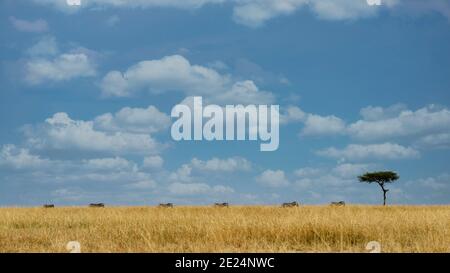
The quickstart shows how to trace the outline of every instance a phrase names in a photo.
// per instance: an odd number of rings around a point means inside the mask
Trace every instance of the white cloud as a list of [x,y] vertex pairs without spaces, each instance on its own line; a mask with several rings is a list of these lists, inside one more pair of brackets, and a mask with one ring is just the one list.
[[346,123],[341,119],[333,115],[325,116],[309,113],[304,112],[303,110],[296,106],[288,106],[282,112],[280,118],[280,122],[283,124],[296,123],[300,122],[304,124],[304,126],[300,134],[306,136],[323,135],[346,134]]
[[437,148],[441,148],[443,149],[450,148],[450,133],[442,133],[440,134],[433,134],[425,136],[421,138],[417,141],[417,145],[422,146],[420,147]]
[[123,131],[137,133],[143,133],[152,134],[167,129],[171,123],[170,117],[153,106],[150,106],[146,108],[134,108],[126,107],[115,113],[107,113],[99,116],[94,119],[94,127],[106,131]]
[[277,187],[282,187],[286,186],[290,184],[283,170],[272,170],[268,169],[270,170],[265,170],[261,175],[256,178],[257,182],[263,185],[276,188]]
[[294,171],[294,174],[298,177],[307,177],[316,176],[322,173],[324,171],[322,170],[317,168],[305,167],[306,168],[301,168]]
[[191,175],[192,173],[192,167],[188,164],[184,164],[175,171],[171,173],[170,174],[168,178],[169,180],[177,183],[182,182],[184,183],[191,182],[193,179]]
[[142,61],[135,65],[129,68],[123,73],[116,71],[109,72],[103,79],[101,85],[102,91],[105,96],[129,96],[133,93],[141,89],[147,89],[154,92],[177,91],[182,91],[191,94],[201,95],[222,90],[229,81],[228,76],[223,76],[212,69],[196,65],[191,65],[189,61],[180,55],[174,55],[172,56],[167,56],[159,60]]
[[28,144],[35,148],[40,149],[72,150],[101,152],[111,154],[153,154],[157,153],[161,150],[161,146],[149,134],[139,134],[124,132],[105,132],[94,129],[94,122],[90,121],[74,120],[69,117],[67,113],[57,113],[50,118],[46,119],[45,123],[39,126],[29,126],[25,128]]
[[439,191],[445,190],[450,191],[450,175],[446,174],[443,174],[436,177],[431,177],[420,179],[417,180],[418,184],[426,188],[429,188],[434,190]]
[[143,190],[148,189],[153,189],[157,187],[157,183],[153,180],[149,180],[151,179],[147,180],[144,180],[133,183],[127,185],[127,187],[135,189]]
[[238,1],[238,4],[234,7],[233,14],[233,18],[235,22],[251,27],[257,27],[261,25],[268,20],[281,15],[287,15],[291,14],[304,5],[308,3],[308,0],[267,0],[265,1]]
[[209,100],[217,103],[226,104],[242,104],[246,105],[251,104],[270,104],[274,102],[275,98],[273,94],[269,92],[265,91],[260,91],[253,81],[249,80],[244,81],[240,81],[233,84],[229,90],[217,94],[212,96]]
[[247,159],[239,157],[230,157],[232,158],[221,159],[217,158],[213,158],[209,160],[205,161],[200,160],[196,158],[192,159],[190,165],[192,168],[197,169],[203,171],[208,171],[219,172],[217,171],[226,172],[247,171],[251,169],[251,163]]
[[395,104],[386,108],[370,106],[363,108],[359,111],[364,120],[369,121],[375,121],[387,119],[392,118],[394,118],[399,115],[402,111],[407,110],[406,106],[403,104]]
[[418,151],[410,147],[405,147],[398,144],[392,143],[384,143],[382,144],[371,144],[365,145],[355,144],[351,144],[342,149],[338,149],[333,147],[326,149],[318,151],[317,154],[327,157],[339,159],[341,161],[350,161],[371,160],[392,159],[390,160],[401,159],[407,159],[416,158],[420,155]]
[[450,146],[450,109],[443,107],[439,107],[435,105],[429,105],[414,111],[407,109],[405,105],[401,104],[396,104],[386,108],[370,106],[361,109],[360,113],[363,119],[354,122],[347,125],[345,121],[333,115],[323,116],[304,112],[299,107],[291,106],[282,112],[281,121],[284,124],[299,122],[305,124],[300,134],[304,136],[325,135],[344,135],[349,136],[359,141],[372,142],[386,141],[390,140],[405,143],[412,143],[414,147],[423,147],[446,148]]
[[202,180],[205,178],[210,179],[211,173],[233,173],[241,171],[250,171],[252,166],[251,162],[244,158],[240,157],[231,157],[222,159],[220,158],[213,158],[209,160],[201,160],[194,158],[188,163],[182,165],[176,170],[169,174],[168,179],[173,182],[189,183],[190,182]]
[[[378,7],[368,5],[366,0],[313,0],[310,4],[310,8],[321,18],[329,20],[343,20],[363,18],[370,17],[376,15],[379,9]],[[381,0],[384,2],[388,2],[389,1]]]
[[121,171],[136,171],[137,167],[134,163],[123,158],[117,157],[113,157],[115,158],[102,158],[83,160],[83,162],[88,169],[98,170]]
[[24,69],[26,82],[31,85],[37,85],[49,82],[67,81],[75,78],[84,77],[92,77],[97,74],[96,67],[95,57],[97,54],[96,52],[82,47],[74,48],[64,53],[60,53],[58,45],[55,38],[51,36],[45,36],[27,50],[28,59],[25,60]]
[[283,124],[299,122],[304,122],[308,114],[298,107],[294,106],[287,106],[289,107],[282,108],[282,112],[280,116],[280,123]]
[[142,166],[147,169],[158,169],[162,167],[164,163],[164,162],[163,158],[157,155],[153,156],[149,156],[144,158]]
[[332,172],[342,178],[354,178],[368,171],[370,166],[367,164],[359,164],[343,163],[345,164],[340,164],[333,168]]
[[47,81],[51,81],[54,82],[70,80],[74,78],[83,77],[91,77],[96,75],[95,65],[88,55],[81,53],[73,54],[62,54],[53,59],[35,58],[28,61],[25,66],[26,74],[26,80],[29,84],[34,85],[41,84]]
[[277,17],[290,15],[303,8],[307,8],[319,18],[327,20],[353,20],[361,18],[373,17],[379,14],[381,10],[388,10],[395,14],[399,11],[404,13],[417,15],[418,14],[437,13],[450,18],[450,3],[446,0],[382,0],[382,6],[369,6],[365,0],[143,0],[129,1],[107,0],[89,0],[78,8],[69,7],[64,1],[56,0],[33,0],[37,3],[47,5],[51,5],[65,11],[69,12],[91,7],[138,8],[144,8],[165,7],[185,9],[195,9],[200,8],[208,4],[221,4],[227,2],[231,3],[233,7],[233,20],[237,23],[252,27],[259,27],[269,20]]
[[339,118],[335,116],[323,116],[312,114],[308,114],[304,123],[304,127],[301,132],[301,134],[306,136],[311,135],[318,135],[339,134],[345,134],[346,125],[344,121]]
[[[371,120],[360,120],[348,126],[348,131],[350,135],[358,139],[365,140],[375,140],[402,137],[414,137],[443,132],[450,132],[450,111],[445,108],[439,108],[433,105],[431,105],[414,111],[408,110],[402,110],[395,116],[390,115],[385,118],[385,110],[381,108],[372,108],[370,111],[372,116],[374,116],[373,112],[380,112],[380,114],[375,114],[376,118],[371,117]],[[363,109],[363,115],[367,117],[368,116],[367,111]],[[372,109],[379,109],[375,111]]]
[[100,7],[104,8],[108,7],[121,8],[145,8],[164,7],[173,8],[190,9],[194,9],[199,8],[207,4],[222,3],[226,0],[88,0],[81,0],[82,4],[78,7],[69,7],[65,0],[32,0],[38,4],[46,5],[50,5],[64,11],[69,11],[74,8],[85,8]]
[[9,19],[15,29],[25,32],[33,32],[37,33],[44,32],[48,31],[49,27],[46,21],[42,19],[38,19],[34,21],[30,21],[16,18],[12,16]]
[[128,68],[125,72],[115,71],[108,72],[103,78],[100,85],[103,96],[124,97],[130,96],[142,90],[147,90],[155,93],[174,92],[181,92],[188,96],[204,96],[208,102],[225,104],[229,103],[258,104],[269,104],[275,100],[274,95],[266,91],[261,91],[251,80],[233,82],[229,75],[224,75],[211,68],[203,66],[191,64],[187,59],[179,55],[173,55],[164,57],[158,60],[152,60],[142,61]]
[[27,54],[28,54],[35,57],[40,56],[54,56],[58,54],[59,50],[58,45],[55,38],[51,36],[46,36],[41,38],[40,39],[36,44],[35,44],[27,50]]
[[48,167],[51,163],[51,161],[46,159],[41,158],[40,156],[31,154],[28,149],[16,147],[16,146],[11,144],[7,144],[2,146],[0,152],[0,166],[4,166],[9,167],[15,169],[22,169],[39,168]]
[[188,195],[211,194],[225,194],[232,193],[235,191],[230,187],[221,185],[211,186],[207,184],[203,183],[173,183],[168,186],[169,193],[176,195]]

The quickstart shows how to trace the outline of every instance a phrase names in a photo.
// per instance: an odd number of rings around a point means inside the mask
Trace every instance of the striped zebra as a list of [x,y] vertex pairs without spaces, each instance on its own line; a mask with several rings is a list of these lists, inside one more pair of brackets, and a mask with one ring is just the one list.
[[105,207],[105,204],[103,203],[93,203],[89,204],[89,207]]
[[283,208],[292,207],[299,207],[299,203],[295,201],[294,202],[284,203],[282,205]]
[[334,206],[345,206],[345,202],[344,201],[341,201],[337,202],[331,202],[331,204],[329,205]]
[[161,203],[160,202],[159,207],[166,208],[171,208],[175,205],[172,203]]

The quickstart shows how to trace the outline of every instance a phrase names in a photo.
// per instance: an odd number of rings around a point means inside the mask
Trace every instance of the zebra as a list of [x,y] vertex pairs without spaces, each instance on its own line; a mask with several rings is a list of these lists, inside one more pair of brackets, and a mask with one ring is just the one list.
[[229,203],[225,202],[223,203],[214,203],[214,207],[229,207]]
[[89,204],[89,207],[105,207],[105,204],[103,203],[93,203]]
[[53,204],[44,204],[43,207],[46,208],[53,208],[56,206]]
[[166,208],[171,208],[175,205],[172,203],[161,203],[160,202],[159,207]]
[[337,202],[331,202],[331,204],[329,205],[334,206],[345,206],[345,202],[344,201],[341,201]]
[[293,202],[287,203],[283,203],[282,206],[283,208],[290,207],[299,207],[299,203],[295,201]]

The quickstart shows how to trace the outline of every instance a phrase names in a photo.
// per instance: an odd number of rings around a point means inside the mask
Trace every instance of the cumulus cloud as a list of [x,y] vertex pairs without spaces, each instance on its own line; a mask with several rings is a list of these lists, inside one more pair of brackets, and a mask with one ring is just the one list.
[[75,78],[86,77],[92,77],[96,75],[96,64],[94,56],[95,56],[96,52],[83,48],[73,48],[67,52],[63,53],[60,53],[58,44],[53,36],[45,36],[27,50],[26,52],[29,58],[25,62],[24,69],[26,82],[31,85],[37,85],[49,82],[67,81]]
[[226,104],[270,104],[275,101],[275,96],[271,93],[266,91],[262,91],[256,86],[254,82],[250,80],[244,81],[239,81],[233,84],[229,90],[216,94],[209,98],[211,100],[217,103]]
[[441,174],[441,175],[434,177],[430,177],[418,179],[417,182],[420,186],[422,186],[426,188],[429,188],[434,190],[439,191],[445,190],[450,191],[450,175],[448,174]]
[[192,167],[188,164],[183,164],[183,165],[169,175],[168,179],[171,181],[179,183],[179,182],[188,183],[186,182],[191,182],[193,181],[193,177],[191,176],[192,172]]
[[123,158],[117,157],[114,157],[110,158],[100,158],[83,160],[83,164],[89,169],[97,170],[122,171],[136,171],[138,167],[134,163]]
[[203,171],[208,171],[219,172],[217,171],[226,172],[247,171],[251,169],[251,163],[247,159],[239,157],[232,157],[224,159],[217,158],[213,158],[209,160],[203,161],[196,158],[192,159],[190,165],[192,168],[197,169]]
[[360,110],[360,114],[363,118],[364,120],[369,121],[385,120],[386,119],[394,118],[399,115],[402,111],[407,110],[407,109],[406,105],[402,104],[394,104],[394,105],[387,107],[388,108],[370,106],[363,108]]
[[301,168],[294,171],[294,174],[298,177],[305,177],[316,176],[322,173],[324,171],[318,168],[304,167],[306,168]]
[[418,148],[423,147],[446,148],[450,146],[450,110],[445,107],[439,107],[435,105],[429,105],[416,110],[410,110],[403,104],[396,104],[385,108],[370,106],[360,109],[361,119],[348,124],[340,118],[333,115],[325,116],[305,112],[296,106],[290,106],[282,110],[281,119],[281,124],[296,123],[303,123],[303,127],[300,133],[303,136],[326,135],[342,135],[349,136],[355,140],[367,142],[392,141],[399,141],[409,143]]
[[40,168],[47,167],[51,164],[51,160],[41,158],[40,156],[31,154],[29,150],[24,148],[19,148],[12,144],[2,145],[0,152],[0,166],[9,167],[15,169],[19,169]]
[[203,183],[173,183],[168,186],[169,193],[176,195],[188,195],[211,194],[222,194],[233,193],[234,189],[230,187],[221,185],[210,186],[210,185]]
[[106,113],[95,118],[94,121],[94,127],[106,131],[122,131],[136,133],[145,133],[150,134],[162,131],[168,128],[171,123],[170,117],[153,106],[150,106],[146,108],[135,108],[125,107],[115,113]]
[[59,48],[55,38],[51,36],[47,36],[40,38],[38,42],[29,48],[26,53],[31,56],[36,57],[41,56],[54,56],[58,54],[59,52]]
[[399,159],[410,159],[419,157],[419,152],[413,148],[409,147],[405,147],[398,144],[392,143],[384,143],[382,144],[370,144],[366,145],[356,144],[351,144],[342,149],[338,149],[333,147],[318,151],[317,154],[323,156],[337,159],[341,161],[349,161],[372,160],[377,160],[388,159],[392,160]]
[[304,127],[301,133],[303,135],[317,135],[340,134],[345,134],[346,125],[344,121],[339,118],[335,116],[323,116],[312,114],[308,114],[304,123]]
[[26,32],[32,32],[36,33],[47,32],[49,28],[47,22],[43,19],[38,19],[34,21],[30,21],[16,18],[12,16],[8,19],[10,19],[10,21],[16,30]]
[[294,106],[288,106],[284,108],[281,109],[284,110],[280,114],[280,122],[281,124],[285,124],[305,121],[307,114],[303,110],[298,107]]
[[149,189],[153,189],[157,187],[157,183],[153,180],[147,179],[149,180],[144,180],[128,184],[127,187],[129,188],[141,190]]
[[348,133],[355,138],[363,140],[376,140],[400,137],[418,137],[437,133],[450,132],[450,111],[446,108],[442,108],[432,105],[416,110],[416,111],[401,109],[397,110],[397,115],[389,114],[385,112],[392,112],[391,108],[386,109],[380,108],[366,108],[361,111],[365,118],[349,125],[348,128]]
[[345,163],[343,164],[339,164],[335,167],[333,168],[332,172],[342,178],[354,178],[361,174],[366,172],[369,170],[370,166],[369,164],[357,164]]
[[147,89],[154,92],[175,91],[182,91],[191,94],[203,95],[225,89],[225,84],[228,84],[230,79],[226,76],[221,75],[214,70],[203,66],[193,65],[186,59],[178,54],[171,56],[167,56],[159,60],[142,61],[129,68],[123,73],[116,71],[109,72],[102,80],[101,87],[104,95],[109,96],[120,96],[118,97],[128,96],[140,89]]
[[441,133],[439,134],[433,134],[425,136],[419,139],[416,143],[418,146],[423,147],[431,148],[446,149],[450,148],[450,133]]
[[316,191],[322,187],[333,187],[352,186],[356,180],[357,176],[363,173],[368,171],[373,168],[372,164],[350,163],[339,163],[335,166],[330,168],[325,167],[321,168],[305,167],[295,170],[294,173],[296,179],[294,183],[293,183],[295,187],[304,189],[316,187]]
[[343,200],[348,203],[356,202],[373,203],[378,202],[377,196],[373,194],[372,189],[361,183],[358,183],[357,176],[362,174],[370,167],[366,164],[354,164],[344,163],[336,166],[316,168],[310,167],[306,167],[299,169],[295,172],[296,176],[292,183],[292,189],[299,192],[302,197],[301,201],[318,204],[319,203],[326,203]]
[[30,84],[34,85],[41,84],[48,81],[54,82],[70,80],[74,78],[83,77],[91,77],[96,75],[95,65],[89,57],[85,54],[79,53],[81,54],[62,54],[52,59],[37,58],[31,60],[26,63],[26,81]]
[[125,132],[107,132],[94,129],[94,121],[89,121],[75,120],[71,119],[67,113],[57,113],[45,120],[45,123],[37,126],[27,126],[25,129],[28,145],[38,149],[74,150],[85,151],[102,152],[112,154],[153,154],[158,153],[161,149],[161,145],[153,139],[150,135]]
[[157,155],[153,156],[149,156],[144,158],[142,166],[147,169],[158,169],[162,167],[164,163],[164,161],[162,157]]
[[450,196],[450,175],[447,173],[439,173],[434,175],[410,180],[402,182],[403,187],[398,186],[399,196],[395,196],[396,201],[409,204],[413,203],[418,204],[444,204],[448,203],[448,196]]
[[211,174],[227,173],[231,174],[237,172],[250,171],[252,167],[251,162],[246,159],[241,157],[219,158],[214,157],[214,158],[207,160],[202,160],[194,158],[188,163],[183,164],[176,170],[170,173],[168,179],[173,182],[179,182],[186,183],[195,181],[202,180],[207,173],[209,179]]
[[221,197],[235,192],[234,188],[228,184],[232,181],[238,182],[242,177],[237,175],[238,172],[249,172],[252,164],[246,159],[238,157],[231,157],[229,158],[213,158],[206,160],[202,160],[194,158],[188,162],[183,164],[173,171],[169,172],[162,170],[159,180],[164,181],[164,188],[159,188],[158,192],[162,194],[168,193],[172,199],[177,196],[190,199],[195,198],[200,198],[203,200],[213,200],[211,198]]
[[325,135],[346,134],[346,123],[341,119],[333,115],[325,116],[305,112],[297,106],[288,106],[284,111],[283,109],[280,119],[281,124],[295,123],[302,122],[304,126],[301,131],[301,135],[306,136]]
[[289,181],[286,176],[284,171],[280,170],[272,170],[268,169],[270,170],[266,170],[260,175],[256,178],[257,182],[265,186],[272,187],[274,188],[287,186],[290,184]]
[[[133,189],[145,189],[154,187],[156,183],[152,179],[149,173],[141,171],[134,162],[120,157],[95,158],[78,160],[72,160],[50,159],[34,154],[28,149],[9,144],[1,147],[0,152],[0,170],[5,171],[15,181],[20,181],[24,178],[27,183],[43,183],[60,187],[62,185],[92,185],[94,183],[104,183],[124,185],[128,188]],[[11,170],[20,172],[9,173]],[[97,188],[94,185],[91,189]]]
[[262,25],[266,21],[275,17],[282,15],[288,15],[294,12],[299,8],[309,2],[306,0],[268,0],[266,1],[241,1],[238,5],[234,7],[233,14],[233,19],[238,23],[248,26],[253,27],[257,27]]
[[378,15],[381,10],[387,10],[394,14],[399,12],[416,15],[418,14],[437,13],[450,18],[450,3],[445,0],[383,0],[381,6],[369,6],[365,0],[227,0],[172,0],[168,1],[156,0],[123,1],[111,0],[93,0],[87,1],[78,8],[69,7],[64,1],[54,0],[34,0],[36,3],[54,6],[61,10],[69,12],[91,7],[140,8],[167,7],[185,9],[195,9],[200,8],[208,4],[220,4],[228,1],[233,7],[233,20],[237,23],[250,27],[258,27],[270,20],[277,17],[290,15],[304,8],[309,10],[321,19],[328,20],[353,20],[371,17]]
[[381,6],[369,6],[365,0],[266,0],[262,1],[256,0],[241,1],[237,0],[234,8],[233,15],[233,19],[238,23],[251,27],[257,27],[262,25],[267,21],[275,17],[289,15],[303,8],[307,8],[319,18],[326,20],[352,20],[373,17],[379,14],[381,10],[387,10],[393,13],[401,12],[405,14],[410,14],[419,15],[429,13],[437,13],[450,18],[450,2],[443,0],[431,0],[427,1],[417,0],[383,0]]
[[128,68],[125,72],[115,71],[108,72],[103,78],[100,84],[103,96],[110,97],[125,97],[130,96],[142,90],[147,90],[154,93],[173,92],[181,92],[188,96],[202,95],[209,101],[224,104],[229,103],[256,103],[267,104],[274,101],[274,97],[272,93],[259,90],[252,80],[232,82],[231,76],[221,74],[214,69],[203,66],[191,64],[187,59],[179,55],[173,55],[164,57],[158,60],[154,60],[142,61]]
[[225,2],[225,0],[135,0],[129,1],[125,0],[94,0],[84,1],[82,0],[83,4],[77,7],[69,7],[65,1],[57,0],[32,0],[38,4],[46,5],[50,5],[64,11],[70,11],[74,8],[81,8],[81,9],[85,8],[100,7],[104,8],[108,7],[121,8],[145,8],[164,7],[173,8],[190,9],[194,9],[199,8],[207,4],[217,4]]

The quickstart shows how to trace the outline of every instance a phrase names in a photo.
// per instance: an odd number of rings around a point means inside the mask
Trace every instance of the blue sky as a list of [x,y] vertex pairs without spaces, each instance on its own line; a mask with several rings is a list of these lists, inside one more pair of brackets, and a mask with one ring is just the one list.
[[[400,204],[448,204],[450,200],[450,50],[450,2],[443,0],[384,0],[381,6],[370,6],[363,0],[202,0],[140,1],[82,0],[80,7],[69,7],[65,0],[3,0],[0,5],[0,205],[40,205],[44,203],[79,205],[91,202],[104,202],[108,204],[139,205],[172,202],[179,204],[206,204],[225,201],[238,204],[273,204],[294,200],[309,204],[319,204],[342,200],[352,203],[376,204],[381,202],[381,191],[377,186],[358,183],[356,176],[367,171],[396,170],[401,179],[389,187],[388,202]],[[172,106],[201,94],[207,102],[221,104],[279,104],[281,113],[280,146],[276,152],[260,152],[257,142],[174,142],[170,135]]]

